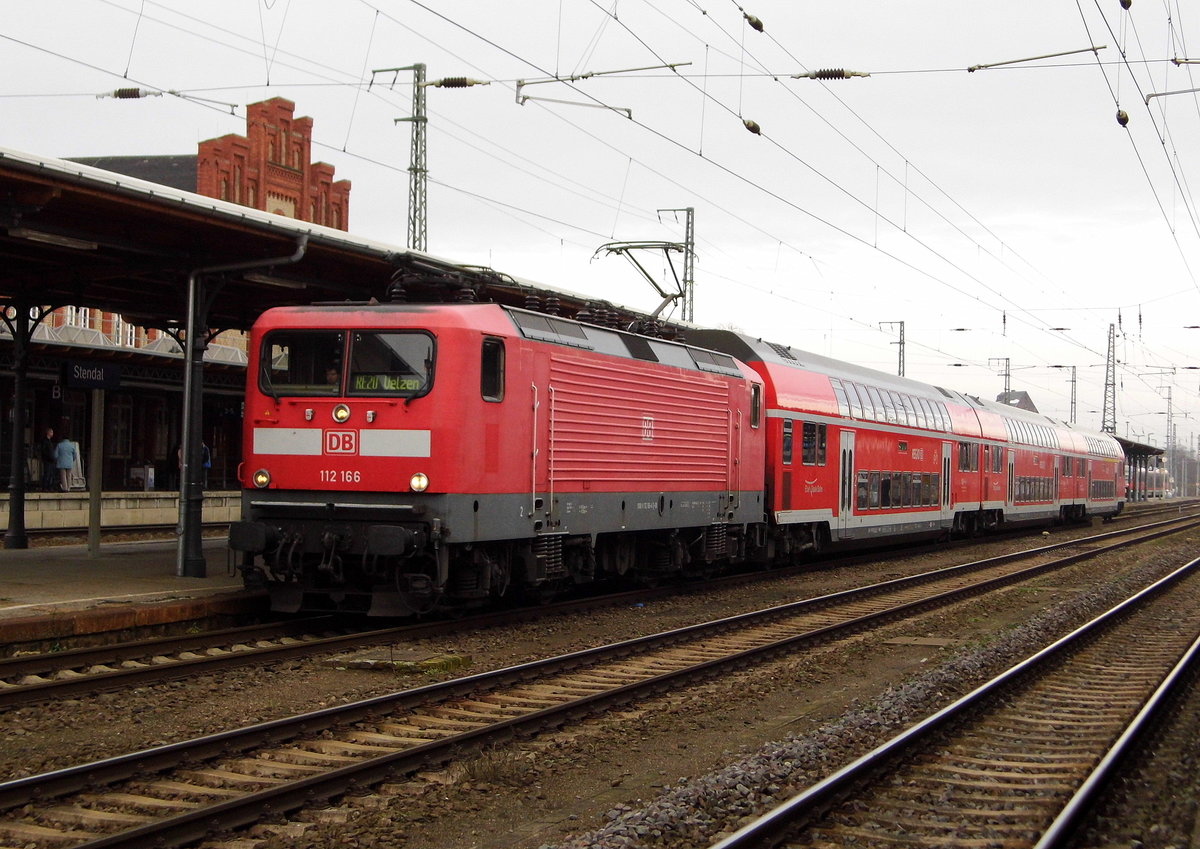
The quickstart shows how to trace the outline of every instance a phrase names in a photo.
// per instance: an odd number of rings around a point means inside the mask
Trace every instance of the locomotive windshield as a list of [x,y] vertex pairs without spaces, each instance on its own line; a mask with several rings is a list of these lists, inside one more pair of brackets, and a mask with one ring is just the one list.
[[433,376],[434,348],[433,337],[421,332],[360,331],[353,334],[351,341],[350,364],[346,394],[354,396],[391,396],[414,397],[428,392]]
[[421,332],[358,331],[350,334],[349,369],[345,367],[347,333],[338,331],[289,330],[271,332],[264,340],[261,354],[260,391],[275,397],[291,396],[415,397],[429,391],[433,371],[434,343],[431,335]]
[[260,358],[259,382],[261,391],[272,396],[313,396],[341,394],[342,363],[345,346],[345,332],[288,330],[269,333],[264,340]]

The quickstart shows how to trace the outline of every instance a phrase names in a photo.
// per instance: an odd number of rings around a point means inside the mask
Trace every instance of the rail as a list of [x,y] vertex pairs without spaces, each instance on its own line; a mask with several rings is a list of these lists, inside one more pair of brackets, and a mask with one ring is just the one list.
[[[773,608],[458,679],[0,784],[0,810],[11,814],[0,822],[0,832],[36,845],[25,819],[28,804],[45,823],[66,812],[68,826],[79,821],[81,810],[103,785],[133,783],[117,794],[126,810],[142,797],[149,822],[127,829],[130,821],[90,808],[91,820],[124,830],[105,835],[85,834],[87,848],[145,845],[176,845],[202,838],[214,829],[233,828],[322,799],[435,764],[519,734],[526,735],[717,674],[967,596],[1197,524],[1175,522],[1140,538],[1098,547],[1014,570],[1003,568],[1013,554]],[[1023,553],[1038,559],[1065,545],[1088,545],[1088,539]],[[207,781],[230,781],[230,786],[188,784],[187,776],[199,774]],[[200,804],[180,797],[180,791],[221,799]],[[157,783],[169,796],[151,795]],[[185,809],[164,817],[162,808]],[[268,747],[258,758],[246,753]],[[983,571],[982,581],[965,577]],[[1100,540],[1130,532],[1102,534]],[[86,794],[64,803],[61,797]]]

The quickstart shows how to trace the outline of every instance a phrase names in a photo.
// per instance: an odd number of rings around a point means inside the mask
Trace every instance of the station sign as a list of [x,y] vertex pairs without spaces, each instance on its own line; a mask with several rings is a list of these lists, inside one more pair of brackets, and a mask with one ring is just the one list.
[[77,389],[119,389],[121,382],[121,368],[117,364],[67,360],[64,364],[64,382],[67,387]]

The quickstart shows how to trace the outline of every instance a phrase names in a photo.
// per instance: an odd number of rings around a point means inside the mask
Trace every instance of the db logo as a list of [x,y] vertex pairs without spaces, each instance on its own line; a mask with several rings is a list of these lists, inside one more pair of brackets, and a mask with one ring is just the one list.
[[654,437],[654,419],[652,416],[644,415],[642,419],[641,437],[643,441],[653,441]]
[[326,430],[324,434],[324,454],[357,454],[357,431],[342,431]]

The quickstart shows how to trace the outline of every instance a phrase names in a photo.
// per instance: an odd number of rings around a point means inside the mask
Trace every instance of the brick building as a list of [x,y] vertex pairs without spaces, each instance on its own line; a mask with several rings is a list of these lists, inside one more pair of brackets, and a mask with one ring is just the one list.
[[311,160],[313,120],[308,117],[294,118],[295,103],[281,97],[248,105],[246,135],[232,134],[200,142],[197,156],[120,156],[72,158],[72,161],[282,215],[347,231],[351,181],[334,179],[334,166]]
[[313,120],[308,117],[294,118],[295,104],[283,98],[275,98],[247,106],[247,131],[245,136],[232,134],[200,143],[194,190],[198,193],[282,215],[343,230],[348,229],[350,181],[334,181],[334,167],[326,163],[311,161]]
[[[161,330],[132,324],[119,315],[85,307],[64,306],[47,316],[34,335],[36,351],[32,368],[26,444],[32,444],[48,425],[78,441],[86,437],[91,414],[89,394],[62,382],[63,363],[74,360],[121,362],[121,388],[108,392],[105,404],[104,489],[129,488],[134,474],[156,466],[155,487],[171,488],[175,481],[181,397],[181,352],[175,339]],[[311,160],[313,120],[308,117],[294,118],[295,105],[282,97],[248,105],[246,136],[232,134],[200,142],[197,155],[81,157],[69,160],[144,180],[343,230],[348,230],[350,181],[334,181],[334,166]],[[215,454],[209,484],[221,488],[235,483],[234,471],[240,454],[240,376],[236,371],[245,365],[245,334],[232,331],[220,334],[210,345],[204,360],[216,369],[205,384],[203,435]],[[39,465],[31,463],[29,477],[37,481]],[[7,333],[0,327],[0,349],[7,344]]]

